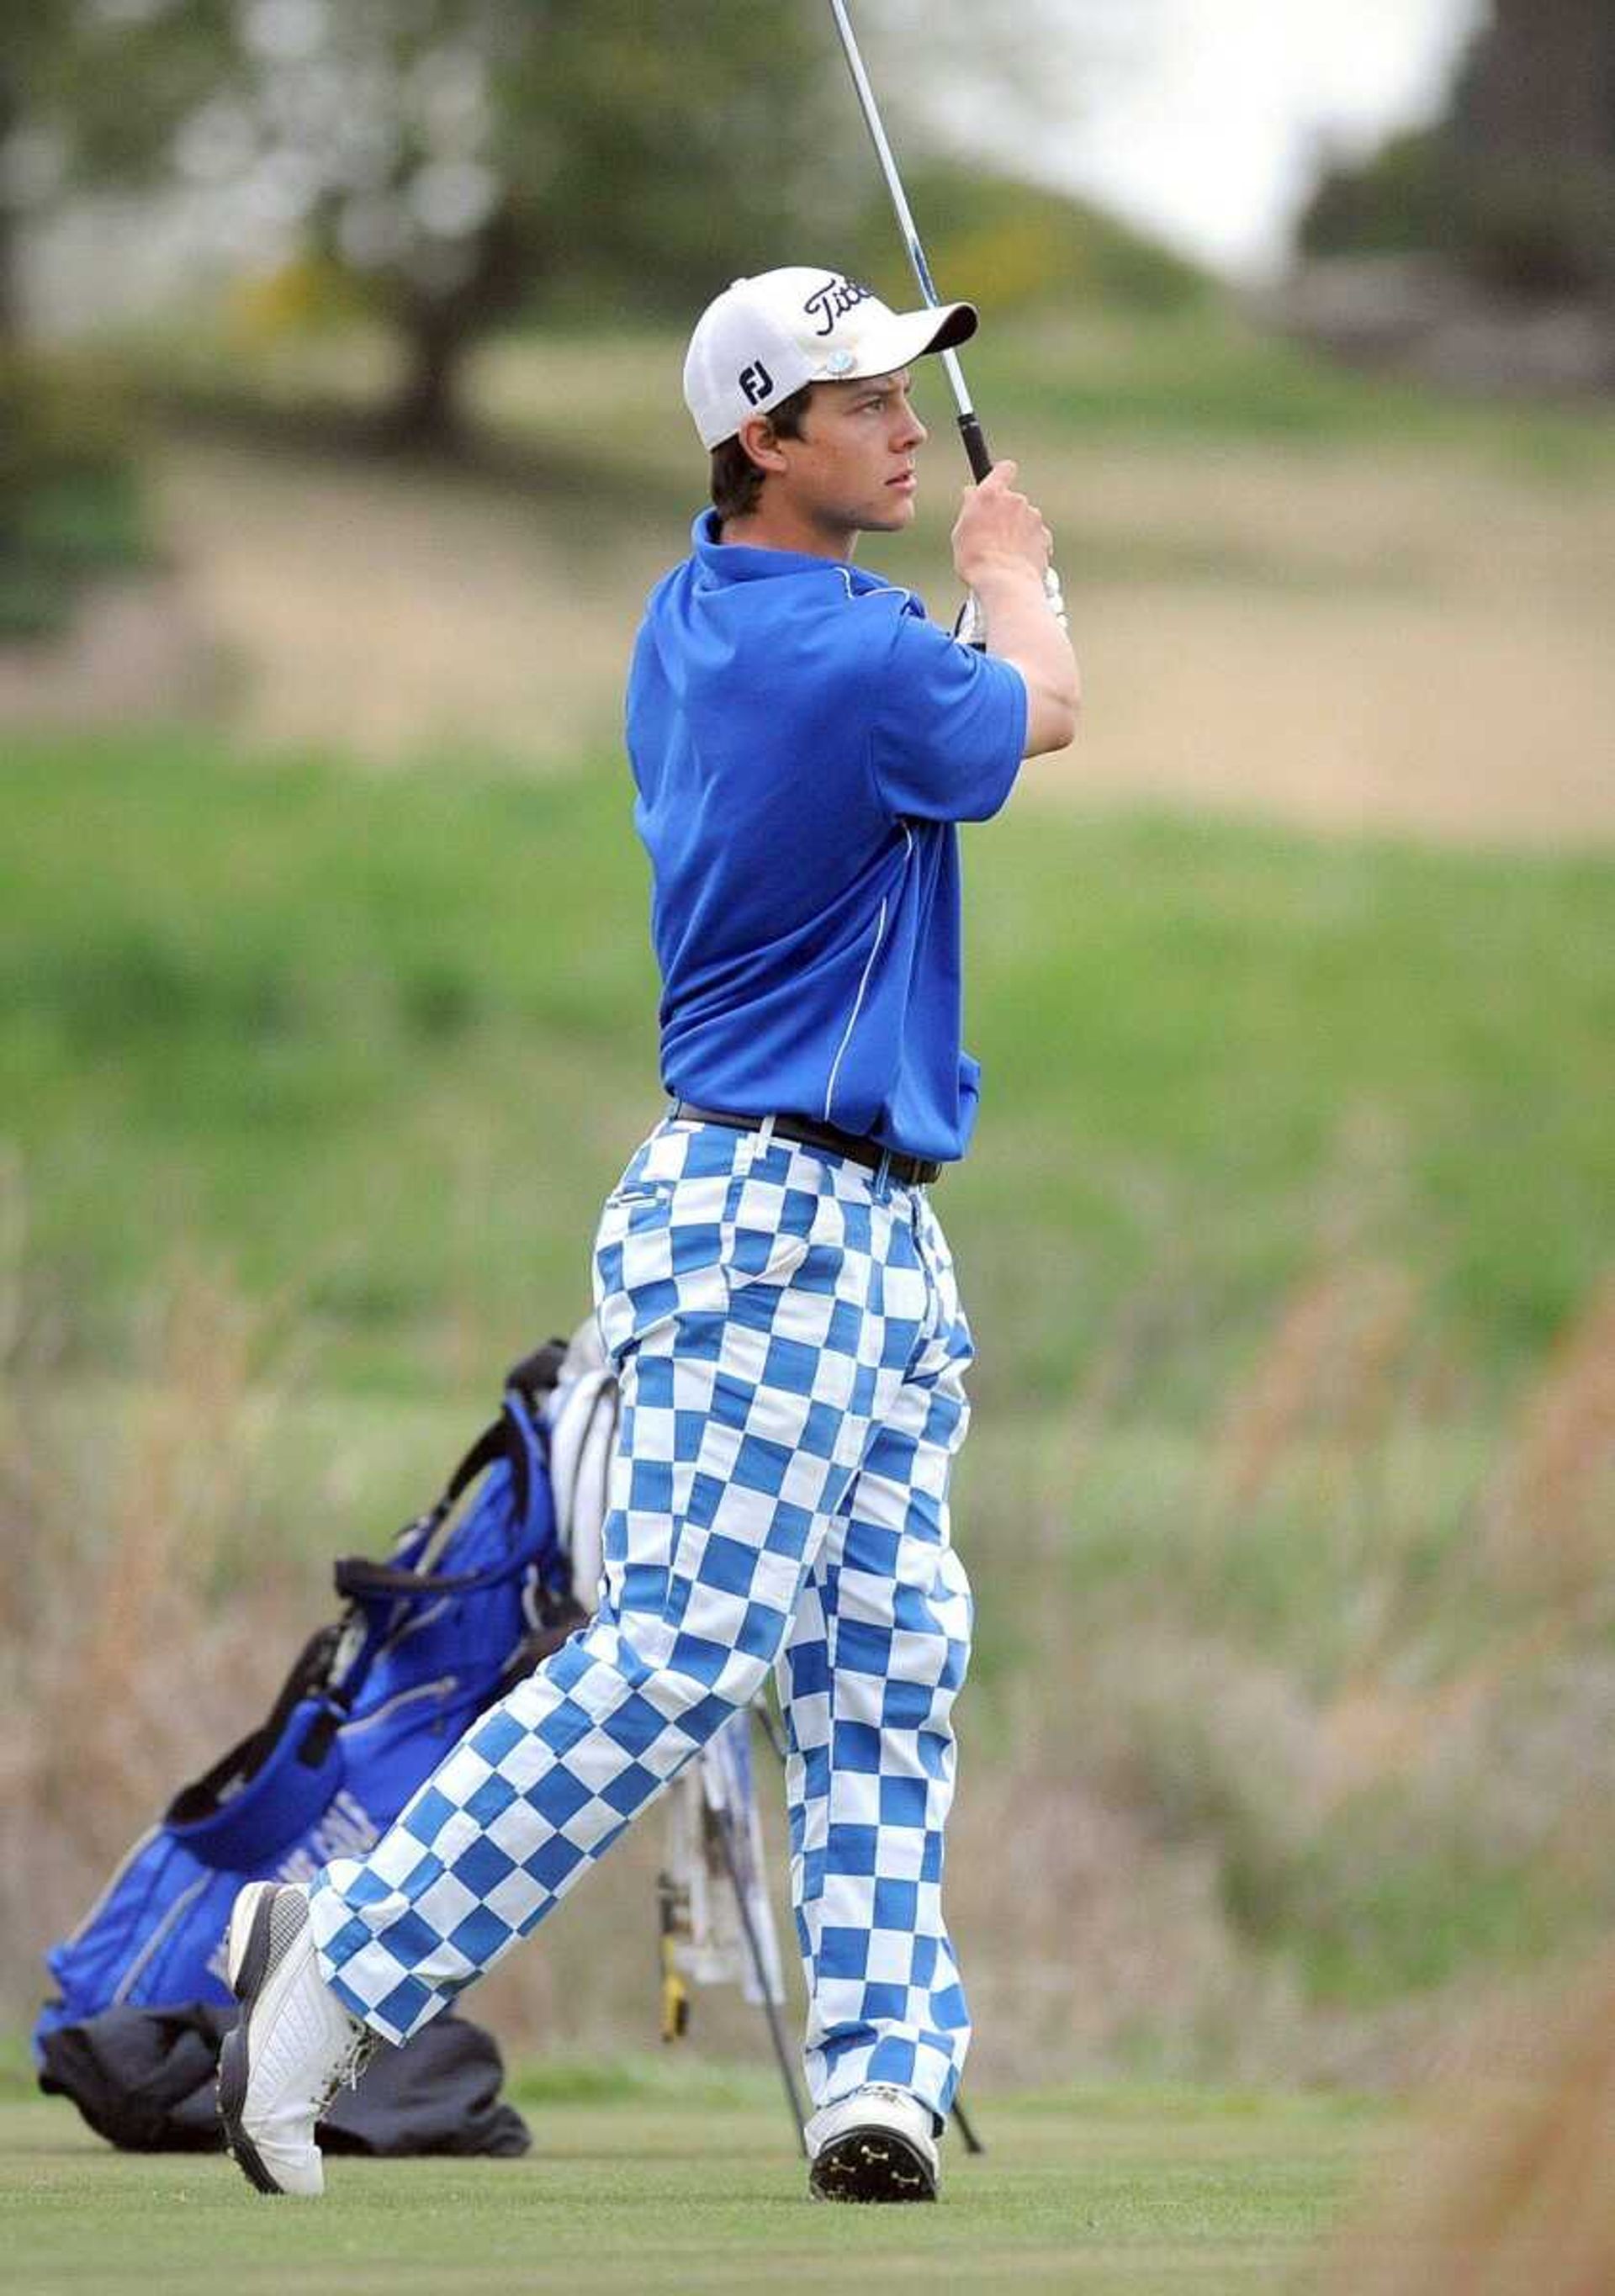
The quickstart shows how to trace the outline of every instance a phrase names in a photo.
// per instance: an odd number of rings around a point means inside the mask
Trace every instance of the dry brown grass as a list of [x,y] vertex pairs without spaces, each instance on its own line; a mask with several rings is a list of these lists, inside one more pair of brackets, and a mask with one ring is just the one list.
[[189,567],[191,590],[239,671],[238,720],[256,742],[331,744],[382,764],[426,754],[567,762],[619,739],[623,682],[638,608],[660,567],[652,537],[613,530],[609,551],[584,555],[535,502],[481,480],[404,467],[347,465],[286,448],[267,454],[194,439],[173,444],[160,463],[163,525]]
[[[1605,1435],[1606,1288],[1565,1338],[1431,1570],[1426,1506],[1391,1473],[1417,1385],[1410,1288],[1393,1267],[1342,1260],[1290,1301],[1200,1462],[1201,1500],[1169,1524],[1163,1575],[1096,1601],[1070,1557],[1107,1459],[1106,1413],[1131,1394],[1138,1331],[1125,1327],[1071,1419],[1075,1451],[1003,1488],[963,1530],[980,1587],[1009,1570],[1023,1644],[1008,1685],[964,1702],[961,1799],[950,1840],[949,1901],[980,2030],[978,2080],[1056,2079],[1099,2065],[1382,2079],[1416,2075],[1486,1977],[1485,1939],[1447,1988],[1332,2006],[1308,1998],[1294,1950],[1335,1884],[1394,1887],[1432,1842],[1457,1842],[1452,1888],[1461,1895],[1472,1853],[1557,1876],[1571,1910],[1596,1896],[1598,1781],[1614,1718],[1603,1610],[1578,1577],[1526,1571],[1532,1547],[1491,1549],[1487,1489],[1531,1490],[1533,1537],[1575,1540]],[[0,1583],[0,1685],[12,1721],[0,1751],[0,2005],[20,2021],[41,1988],[37,1954],[82,1914],[114,1859],[192,1773],[257,1721],[296,1648],[325,1611],[324,1555],[374,1541],[374,1415],[345,1443],[339,1416],[320,1411],[321,1473],[343,1499],[313,1551],[266,1465],[294,1428],[299,1374],[286,1341],[216,1279],[181,1277],[155,1312],[120,1403],[84,1424],[29,1407],[43,1374],[5,1302],[18,1287],[0,1259],[0,1318],[11,1315],[12,1374],[0,1425],[0,1530],[15,1565]],[[661,1834],[653,1818],[531,1948],[489,1981],[480,2011],[513,2046],[599,2052],[647,2045],[654,2031],[653,1884]],[[1311,1592],[1260,1635],[1241,1622],[1239,1587],[1251,1569],[1308,1571],[1319,1541],[1349,1552],[1347,1628]],[[716,1994],[697,2000],[698,2045],[729,2054],[761,2051],[755,2013]],[[764,1802],[779,1853],[780,1800],[761,1752]],[[0,1233],[22,1233],[14,1196]]]
[[16,1365],[0,1417],[0,1515],[9,1566],[0,1583],[0,1676],[8,1722],[0,1746],[0,1996],[13,2013],[43,1990],[37,1954],[82,1915],[114,1861],[192,1773],[251,1726],[298,1645],[298,1565],[263,1540],[251,1547],[258,1464],[274,1430],[279,1390],[257,1374],[264,1324],[219,1282],[196,1273],[177,1282],[152,1320],[147,1359],[126,1391],[121,1424],[78,1424],[70,1447],[42,1444],[35,1402],[40,1371]]
[[1329,1267],[1310,1278],[1284,1305],[1268,1346],[1226,1408],[1211,1469],[1213,1483],[1227,1505],[1248,1505],[1259,1496],[1298,1441],[1326,1436],[1349,1454],[1372,1442],[1393,1406],[1418,1299],[1405,1270],[1367,1262]]
[[1607,2296],[1615,2284],[1615,1953],[1609,1951],[1556,1997],[1539,1989],[1482,2020],[1452,2056],[1426,2135],[1380,2184],[1350,2231],[1339,2242],[1318,2289],[1328,2296]]
[[1606,1587],[1615,1554],[1615,1277],[1614,1273],[1594,1289],[1584,1313],[1564,1332],[1521,1408],[1517,1427],[1499,1464],[1488,1511],[1487,1538],[1490,1565],[1509,1581],[1549,1584],[1569,1598]]

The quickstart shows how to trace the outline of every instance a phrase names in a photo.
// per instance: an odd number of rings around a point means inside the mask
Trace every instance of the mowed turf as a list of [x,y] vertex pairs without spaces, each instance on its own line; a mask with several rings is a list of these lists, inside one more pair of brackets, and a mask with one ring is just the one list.
[[220,2158],[120,2156],[97,2142],[64,2102],[0,2104],[0,2218],[12,2296],[61,2291],[343,2291],[343,2296],[409,2296],[409,2292],[690,2291],[818,2285],[850,2296],[867,2289],[1080,2290],[1084,2296],[1240,2296],[1296,2286],[1366,2162],[1388,2142],[1390,2122],[1339,2101],[1119,2091],[1059,2100],[978,2103],[988,2155],[970,2161],[953,2144],[942,2204],[935,2210],[832,2209],[809,2203],[777,2100],[705,2102],[699,2086],[686,2101],[529,2104],[535,2150],[521,2162],[333,2162],[326,2201],[316,2207],[263,2200]]
[[[188,1257],[224,1254],[248,1296],[287,1301],[318,1332],[329,1384],[480,1393],[509,1349],[586,1310],[587,1251],[602,1195],[660,1110],[646,878],[626,768],[614,760],[535,782],[453,764],[382,782],[332,760],[241,760],[204,742],[151,737],[15,743],[0,780],[0,1099],[30,1257],[28,1308],[63,1320],[73,1358],[127,1366],[138,1303]],[[1053,1402],[1097,1359],[1126,1311],[1171,1262],[1176,1324],[1152,1353],[1153,1412],[1198,1425],[1290,1288],[1347,1241],[1409,1270],[1455,1360],[1506,1386],[1554,1340],[1606,1259],[1615,1158],[1604,1107],[1615,975],[1615,867],[1605,855],[1526,857],[1319,841],[1145,816],[1078,821],[1012,808],[967,840],[971,976],[967,1037],[987,1070],[979,1151],[943,1184],[947,1228],[967,1277],[982,1362],[976,1392]]]

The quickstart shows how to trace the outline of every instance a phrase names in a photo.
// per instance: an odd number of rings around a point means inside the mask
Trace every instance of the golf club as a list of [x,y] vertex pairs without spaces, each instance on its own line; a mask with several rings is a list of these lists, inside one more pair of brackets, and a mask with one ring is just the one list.
[[[828,0],[857,97],[923,301],[935,309],[940,301],[843,0]],[[993,459],[955,351],[945,348],[939,355],[956,406],[958,426],[973,477],[979,484],[991,472]],[[961,615],[958,634],[978,647],[984,644],[984,619],[973,595]],[[1050,608],[1063,628],[1068,623],[1059,577],[1052,565],[1045,572],[1045,589]]]
[[[940,302],[843,0],[828,0],[866,126],[881,167],[922,296],[928,308],[937,308]],[[955,401],[958,425],[972,473],[978,484],[989,474],[993,459],[980,422],[972,404],[956,352],[947,348],[939,354]]]

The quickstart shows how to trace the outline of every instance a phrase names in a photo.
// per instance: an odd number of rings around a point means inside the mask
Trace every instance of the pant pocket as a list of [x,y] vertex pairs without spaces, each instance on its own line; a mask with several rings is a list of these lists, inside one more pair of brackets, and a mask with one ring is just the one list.
[[759,1283],[779,1286],[788,1283],[802,1267],[812,1250],[824,1197],[818,1189],[802,1185],[799,1164],[777,1144],[760,1155],[754,1139],[747,1138],[726,1189],[720,1226],[720,1258],[727,1283],[733,1291]]
[[812,1248],[812,1233],[770,1232],[726,1225],[719,1250],[723,1272],[731,1291],[759,1284],[781,1286],[788,1283],[803,1266]]

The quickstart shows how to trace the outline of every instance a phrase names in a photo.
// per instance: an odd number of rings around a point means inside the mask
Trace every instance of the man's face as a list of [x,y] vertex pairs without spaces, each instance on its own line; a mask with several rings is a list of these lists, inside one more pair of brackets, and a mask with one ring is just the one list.
[[910,403],[910,373],[904,370],[868,380],[816,384],[802,422],[802,437],[775,442],[787,461],[782,488],[795,511],[830,537],[864,531],[893,532],[913,523],[916,487],[915,457],[929,435]]

